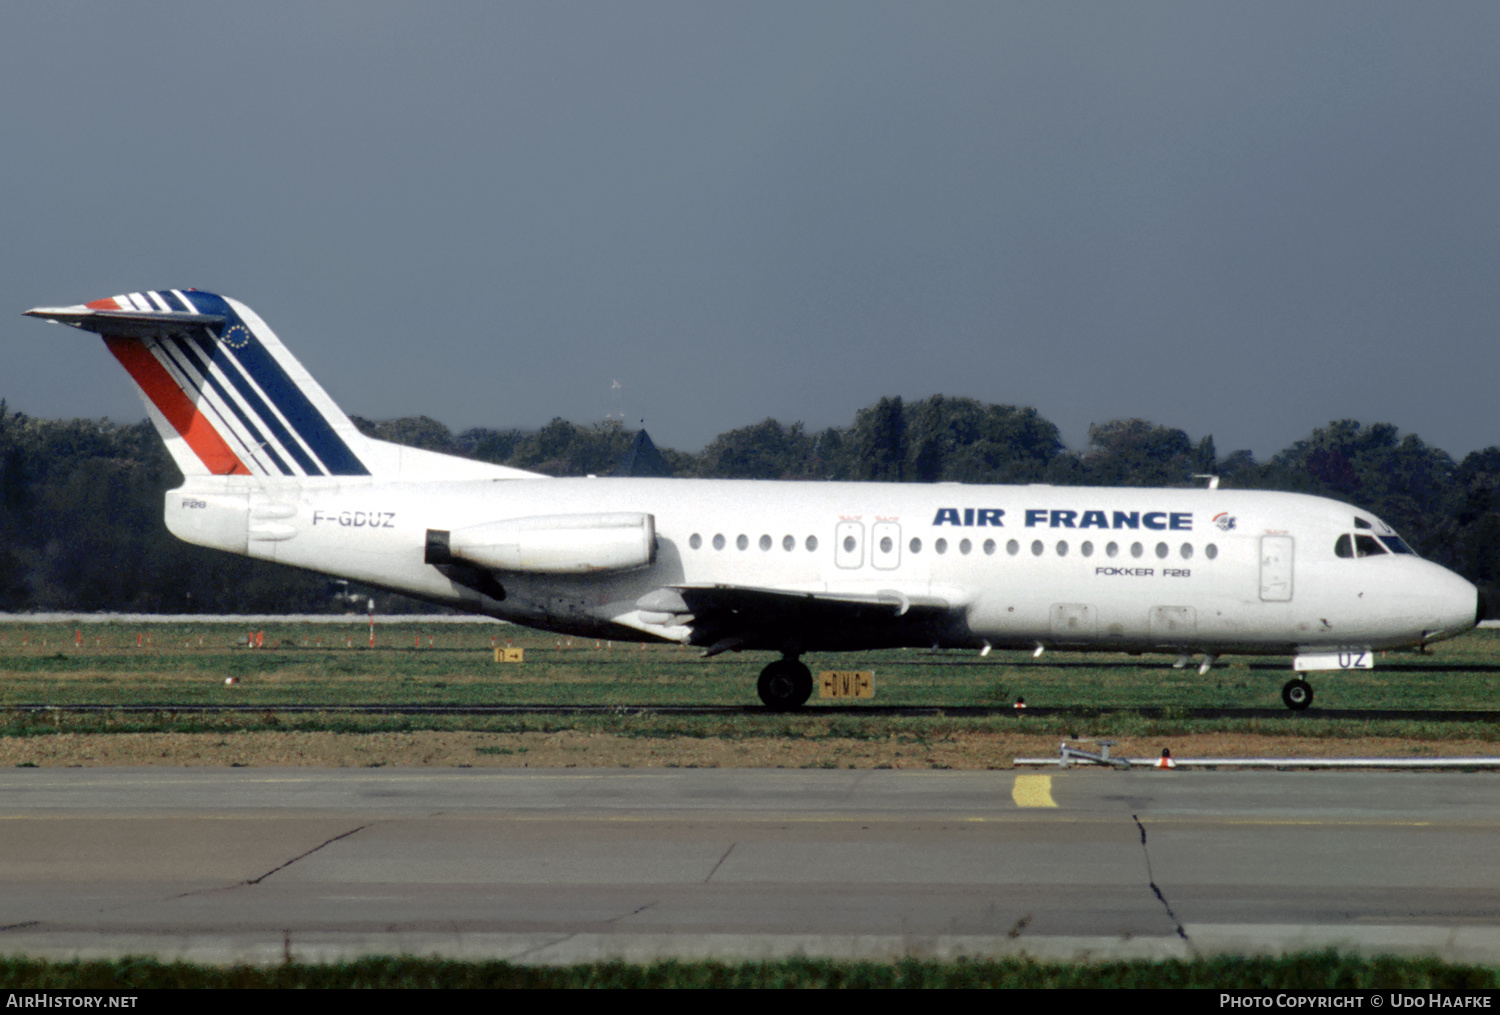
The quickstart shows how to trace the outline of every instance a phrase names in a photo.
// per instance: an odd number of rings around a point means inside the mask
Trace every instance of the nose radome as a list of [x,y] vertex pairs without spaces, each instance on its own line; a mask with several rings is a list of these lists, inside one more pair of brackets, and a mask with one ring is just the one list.
[[1476,586],[1460,576],[1443,568],[1438,568],[1440,573],[1434,576],[1433,589],[1440,597],[1439,611],[1441,628],[1427,633],[1425,640],[1431,641],[1455,636],[1474,628],[1484,617],[1487,610],[1487,603],[1484,596]]

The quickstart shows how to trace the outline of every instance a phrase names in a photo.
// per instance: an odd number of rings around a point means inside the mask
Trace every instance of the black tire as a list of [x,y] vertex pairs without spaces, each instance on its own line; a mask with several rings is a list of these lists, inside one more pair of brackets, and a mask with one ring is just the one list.
[[1293,679],[1285,684],[1282,690],[1282,698],[1287,708],[1296,711],[1306,710],[1311,704],[1314,696],[1313,689],[1306,681],[1299,679]]
[[812,690],[812,677],[809,669],[796,660],[783,659],[765,666],[758,679],[758,693],[763,703],[772,711],[790,711],[800,708],[810,698]]

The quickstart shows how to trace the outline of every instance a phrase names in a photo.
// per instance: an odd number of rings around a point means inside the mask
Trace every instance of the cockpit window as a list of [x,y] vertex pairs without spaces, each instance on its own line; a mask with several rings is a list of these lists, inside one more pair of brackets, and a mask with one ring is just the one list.
[[1390,553],[1416,555],[1414,551],[1398,536],[1394,534],[1376,536],[1359,533],[1355,534],[1340,534],[1335,543],[1335,555],[1340,558],[1366,557]]
[[1355,516],[1355,527],[1361,529],[1372,529],[1373,527],[1372,523],[1365,519]]
[[1399,536],[1392,534],[1381,536],[1380,539],[1393,553],[1400,554],[1416,554]]

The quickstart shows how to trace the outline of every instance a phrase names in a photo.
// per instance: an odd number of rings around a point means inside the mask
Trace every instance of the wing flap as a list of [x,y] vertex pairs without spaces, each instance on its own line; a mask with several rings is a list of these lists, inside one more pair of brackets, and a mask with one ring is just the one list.
[[673,586],[648,593],[636,605],[666,622],[685,625],[692,629],[692,644],[706,647],[705,655],[746,648],[776,648],[784,651],[843,646],[853,638],[871,639],[874,643],[905,644],[926,642],[932,632],[946,630],[961,611],[962,596],[930,591],[912,592],[896,589],[856,590],[801,590],[729,585]]

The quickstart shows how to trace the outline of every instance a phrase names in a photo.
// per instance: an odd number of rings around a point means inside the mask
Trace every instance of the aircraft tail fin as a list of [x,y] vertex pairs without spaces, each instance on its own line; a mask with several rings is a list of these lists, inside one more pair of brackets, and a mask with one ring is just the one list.
[[421,478],[533,477],[532,473],[394,445],[364,436],[255,312],[240,302],[203,291],[175,289],[122,295],[76,306],[32,309],[26,315],[99,333],[112,353],[135,381],[151,418],[184,475],[248,475],[274,478],[379,476]]

